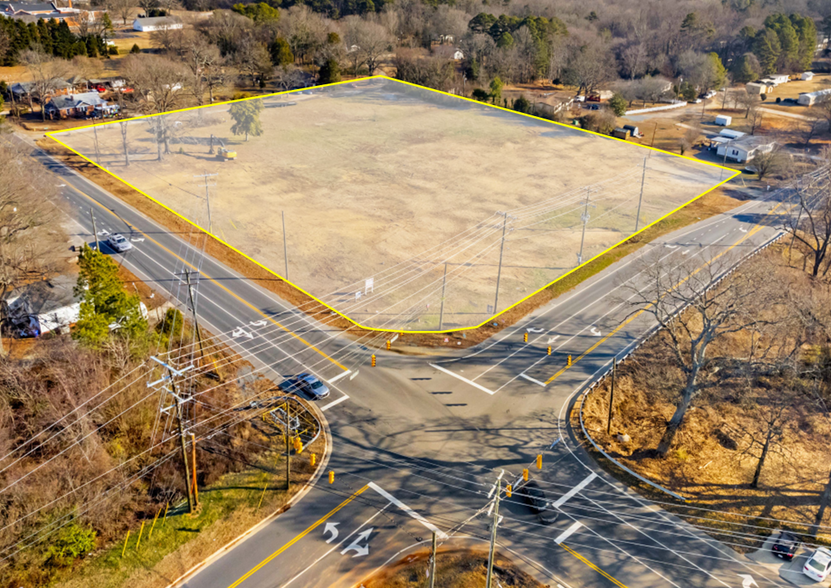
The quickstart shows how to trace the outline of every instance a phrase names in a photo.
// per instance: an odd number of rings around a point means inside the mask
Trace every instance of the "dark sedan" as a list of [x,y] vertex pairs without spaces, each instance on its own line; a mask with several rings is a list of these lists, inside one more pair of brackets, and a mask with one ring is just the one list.
[[533,513],[537,515],[541,523],[546,524],[551,524],[557,519],[558,513],[552,509],[550,504],[547,500],[544,492],[536,481],[530,479],[518,492],[525,503]]
[[801,543],[800,539],[794,534],[782,531],[778,536],[771,548],[771,552],[775,555],[787,561],[791,561]]

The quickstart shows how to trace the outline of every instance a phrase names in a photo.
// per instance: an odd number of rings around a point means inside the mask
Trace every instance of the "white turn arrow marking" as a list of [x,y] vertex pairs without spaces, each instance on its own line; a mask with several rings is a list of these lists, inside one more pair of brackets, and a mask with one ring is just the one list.
[[261,327],[266,325],[268,323],[264,320],[260,320],[256,321],[250,321],[249,324],[253,327]]
[[675,249],[679,246],[678,245],[674,245],[664,244],[664,247],[667,248],[671,249]]
[[742,227],[740,227],[739,230],[744,233],[747,233],[747,229]]
[[690,253],[690,250],[684,250],[682,253],[682,255],[686,256],[687,255]]
[[368,555],[369,551],[368,545],[360,545],[361,541],[368,539],[374,528],[369,528],[361,533],[353,540],[351,544],[341,551],[341,554],[344,555],[353,550],[357,553],[351,557],[360,557]]
[[541,328],[529,328],[531,327],[527,328],[527,332],[532,333],[541,333],[545,330]]
[[250,339],[253,339],[253,335],[244,330],[242,327],[237,327],[232,333],[232,337],[237,338],[242,337],[246,337]]
[[146,240],[143,238],[131,238],[131,242],[143,242]]
[[331,532],[331,536],[326,542],[327,544],[332,542],[338,537],[338,533],[337,526],[340,523],[334,522],[327,522],[324,531],[324,535]]
[[598,337],[602,335],[601,331],[600,331],[594,326],[593,325],[590,329],[590,331],[594,336],[598,336]]
[[736,574],[741,578],[743,582],[742,584],[743,588],[749,588],[754,585],[758,587],[758,585],[750,574]]
[[102,230],[97,232],[99,236],[104,236],[109,234],[110,233],[106,230]]
[[554,337],[550,337],[547,342],[548,345],[550,345],[556,341],[559,337],[561,335],[555,335]]

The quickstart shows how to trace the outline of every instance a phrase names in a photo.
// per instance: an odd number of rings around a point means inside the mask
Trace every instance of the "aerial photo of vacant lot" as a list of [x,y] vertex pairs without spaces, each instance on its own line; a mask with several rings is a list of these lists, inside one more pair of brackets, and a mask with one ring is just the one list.
[[[56,138],[145,193],[220,238],[282,277],[288,268],[289,280],[364,326],[400,330],[429,330],[474,326],[505,309],[730,176],[727,170],[410,86],[383,77],[363,81],[263,98],[260,136],[233,136],[228,103],[162,116],[170,137],[168,153],[156,140],[159,121],[154,117],[56,134]],[[229,162],[217,155],[220,142],[237,157]],[[205,193],[210,195],[210,222]]]

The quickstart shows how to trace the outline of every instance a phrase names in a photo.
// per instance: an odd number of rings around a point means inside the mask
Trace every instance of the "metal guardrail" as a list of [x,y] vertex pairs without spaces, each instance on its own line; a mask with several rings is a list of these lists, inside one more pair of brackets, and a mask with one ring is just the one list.
[[[613,458],[600,447],[589,434],[585,426],[583,416],[583,407],[587,395],[610,374],[614,362],[621,364],[642,345],[663,328],[660,323],[649,329],[646,333],[631,343],[605,365],[605,371],[591,382],[587,382],[581,392],[581,399],[579,413],[579,420],[582,432],[596,450],[617,467],[641,481],[683,502],[687,501],[684,497],[663,487],[636,473]],[[704,291],[708,291],[716,286],[733,273],[744,263],[781,239],[787,233],[781,232],[738,260],[734,264],[719,275]],[[822,176],[828,176],[829,170],[825,168],[805,175],[811,176],[816,179]],[[688,305],[676,309],[669,319],[669,323],[673,321],[680,313],[687,309]]]

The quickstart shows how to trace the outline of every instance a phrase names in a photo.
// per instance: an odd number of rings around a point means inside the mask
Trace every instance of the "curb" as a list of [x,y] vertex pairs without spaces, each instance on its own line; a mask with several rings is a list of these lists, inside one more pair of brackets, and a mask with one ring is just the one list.
[[323,457],[314,475],[299,492],[294,495],[286,504],[243,533],[220,548],[201,562],[192,567],[174,581],[168,584],[165,588],[177,588],[197,574],[204,568],[210,565],[237,546],[254,535],[276,519],[283,513],[288,510],[309,493],[326,470],[332,451],[332,438],[329,425],[323,414],[315,404],[308,403],[312,407],[312,411],[322,424],[326,435],[326,440]]
[[[583,408],[585,399],[611,372],[614,359],[620,364],[624,363],[626,359],[648,340],[662,329],[659,323],[631,343],[605,365],[605,371],[592,381],[584,383],[584,389],[580,392],[581,398],[578,414],[582,433],[595,449],[614,465],[628,474],[656,489],[667,494],[672,497],[683,502],[687,502],[686,498],[661,486],[654,482],[636,473],[613,458],[602,449],[589,434],[584,424],[583,415]],[[714,279],[707,289],[713,288],[738,269],[742,264],[780,240],[787,233],[781,232],[748,253]],[[683,307],[676,310],[670,319],[671,321],[687,308]]]

